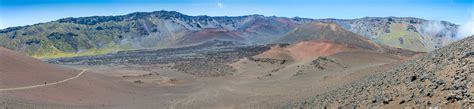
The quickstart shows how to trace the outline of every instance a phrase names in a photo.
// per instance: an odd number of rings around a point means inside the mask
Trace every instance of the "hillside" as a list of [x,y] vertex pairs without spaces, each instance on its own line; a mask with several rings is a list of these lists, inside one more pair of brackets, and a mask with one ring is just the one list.
[[[237,16],[233,17],[221,16],[216,17],[204,16],[189,16],[173,11],[155,11],[153,12],[138,12],[125,15],[115,16],[97,16],[59,19],[59,20],[31,25],[18,27],[13,27],[0,30],[0,46],[14,50],[26,55],[41,58],[73,57],[74,56],[88,56],[132,49],[181,47],[200,43],[211,40],[221,40],[234,41],[252,44],[257,44],[268,43],[285,35],[300,25],[310,22],[318,21],[329,22],[336,22],[345,29],[361,35],[377,43],[394,47],[403,48],[418,51],[430,51],[445,45],[451,43],[458,26],[448,22],[438,22],[414,18],[382,17],[370,17],[358,19],[323,19],[291,18],[257,15]],[[445,27],[440,29],[432,29],[435,27]]]
[[30,109],[34,109],[39,107],[44,108],[74,108],[72,107],[64,107],[56,104],[68,104],[68,106],[74,106],[79,107],[85,105],[97,105],[107,103],[120,97],[125,98],[118,93],[122,90],[132,89],[132,87],[128,87],[109,77],[92,73],[86,70],[75,70],[75,69],[62,66],[44,63],[40,60],[20,54],[4,48],[0,48],[0,108],[11,109],[9,108]]
[[333,42],[344,45],[348,45],[350,47],[366,49],[375,50],[378,48],[378,45],[372,42],[366,38],[362,36],[352,32],[346,30],[335,23],[334,23],[312,22],[314,23],[309,23],[299,26],[295,29],[291,31],[286,35],[281,37],[274,42],[281,43],[293,43],[302,41],[317,40],[325,40]]
[[287,47],[275,46],[271,48],[271,49],[260,54],[254,57],[259,58],[264,58],[275,59],[284,60],[295,61],[308,60],[320,57],[321,56],[326,56],[334,54],[339,52],[356,50],[354,49],[356,48],[352,48],[346,45],[341,44],[323,40],[313,40],[309,41],[304,41],[286,46]]
[[453,108],[461,106],[468,106],[474,99],[472,95],[474,91],[472,88],[474,61],[474,44],[474,36],[472,36],[437,50],[418,58],[396,66],[388,70],[380,72],[379,74],[365,78],[341,88],[313,97],[307,99],[297,105],[301,107],[337,107],[342,106],[347,108],[364,106],[371,107],[386,107],[396,108],[418,106],[442,106],[448,108]]
[[119,16],[98,16],[74,18],[66,18],[50,22],[37,24],[28,26],[8,28],[0,31],[0,46],[18,51],[24,54],[36,57],[44,57],[48,58],[55,57],[65,57],[102,54],[117,51],[133,49],[152,48],[164,48],[190,45],[216,39],[225,39],[242,42],[251,43],[262,43],[274,37],[283,34],[292,29],[297,25],[309,21],[309,19],[295,19],[279,17],[267,17],[260,15],[254,15],[230,17],[189,16],[173,11],[157,11],[153,12],[140,12]]
[[81,71],[66,68],[54,65],[46,64],[39,60],[29,57],[23,55],[10,50],[4,48],[0,48],[0,88],[10,88],[27,86],[34,85],[42,84],[59,81],[68,78],[72,77],[78,74]]
[[278,45],[274,46],[269,50],[263,53],[256,56],[258,58],[265,58],[286,60],[293,61],[305,61],[315,59],[322,56],[327,56],[335,54],[342,52],[354,52],[358,51],[367,52],[396,55],[400,57],[410,57],[420,53],[404,49],[396,48],[389,46],[378,44],[369,39],[365,37],[342,28],[339,24],[331,22],[311,22],[313,23],[308,23],[298,26],[287,34],[274,41],[274,43],[283,43],[284,46]]
[[317,21],[330,22],[334,22],[339,24],[343,27],[348,30],[366,37],[378,43],[390,46],[399,48],[403,48],[416,51],[420,51],[425,52],[432,51],[447,45],[457,40],[456,35],[457,30],[459,26],[455,24],[444,21],[427,20],[423,19],[408,17],[365,17],[363,18],[342,20],[344,19],[321,19]]

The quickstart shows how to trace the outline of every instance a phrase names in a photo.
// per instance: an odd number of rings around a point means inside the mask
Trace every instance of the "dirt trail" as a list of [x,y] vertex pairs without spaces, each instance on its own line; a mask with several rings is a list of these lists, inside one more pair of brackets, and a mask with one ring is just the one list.
[[62,83],[75,79],[79,77],[87,71],[87,69],[83,69],[80,73],[73,77],[66,79],[65,79],[61,81],[50,83],[37,85],[27,86],[22,87],[10,88],[6,88],[0,89],[0,91],[9,91],[20,90],[29,89],[41,87],[45,87],[47,86],[54,85]]

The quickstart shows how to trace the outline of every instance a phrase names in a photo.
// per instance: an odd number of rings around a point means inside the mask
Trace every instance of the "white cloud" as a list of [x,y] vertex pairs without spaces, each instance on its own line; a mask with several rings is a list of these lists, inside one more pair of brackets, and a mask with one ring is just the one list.
[[224,4],[220,2],[218,2],[217,5],[218,8],[225,8]]
[[458,29],[457,33],[457,37],[461,39],[464,38],[468,37],[469,36],[474,35],[474,14],[471,14],[471,17],[469,21],[464,24],[461,25]]
[[436,21],[429,21],[427,25],[425,25],[423,29],[431,35],[433,35],[433,36],[445,29],[447,28],[440,22],[442,21],[438,21],[434,20]]

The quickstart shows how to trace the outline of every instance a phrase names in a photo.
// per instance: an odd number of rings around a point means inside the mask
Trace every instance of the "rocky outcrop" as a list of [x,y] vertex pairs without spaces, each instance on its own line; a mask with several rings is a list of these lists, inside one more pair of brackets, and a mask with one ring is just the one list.
[[411,107],[412,106],[441,106],[456,102],[466,106],[474,100],[473,80],[474,74],[474,35],[465,39],[452,44],[448,46],[432,52],[407,63],[401,64],[389,70],[376,75],[365,78],[354,83],[327,93],[319,95],[314,97],[310,97],[300,103],[294,105],[298,107],[325,107],[334,104],[340,104],[341,107],[356,107],[360,106],[381,107],[392,104]]
[[[326,57],[318,57],[318,58],[312,61],[310,65],[311,65],[319,69],[326,69],[326,66],[327,68],[329,64],[334,64],[336,66],[338,67],[336,68],[347,68],[347,67],[338,62],[336,62],[336,60]],[[333,67],[335,66],[331,66]]]
[[286,61],[288,60],[283,59],[279,59],[265,58],[258,58],[248,57],[249,60],[255,62],[260,62],[264,63],[277,64],[282,65],[288,62]]

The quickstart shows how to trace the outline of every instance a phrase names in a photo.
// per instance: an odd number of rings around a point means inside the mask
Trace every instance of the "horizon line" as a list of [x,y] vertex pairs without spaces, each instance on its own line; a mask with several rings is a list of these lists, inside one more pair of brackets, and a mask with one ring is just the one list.
[[418,17],[406,16],[369,16],[353,18],[336,18],[334,17],[318,18],[303,17],[297,16],[291,16],[293,17],[287,16],[269,15],[259,14],[255,14],[235,15],[208,15],[204,14],[194,15],[186,14],[178,11],[172,10],[158,10],[156,11],[141,11],[131,12],[127,14],[106,15],[92,15],[88,16],[72,17],[65,17],[53,20],[31,24],[15,26],[0,28],[0,30],[3,30],[11,28],[15,28],[31,26],[39,24],[47,23],[57,21],[63,19],[76,19],[80,18],[97,17],[114,17],[125,16],[137,13],[145,13],[164,12],[175,12],[184,15],[194,17],[200,17],[204,16],[211,17],[234,17],[253,16],[273,17],[288,18],[299,18],[315,20],[335,19],[344,20],[350,20],[366,18],[391,18],[389,17],[398,18],[412,18],[425,20],[432,21],[442,21],[457,25],[462,25],[445,20],[437,20],[422,18]]

